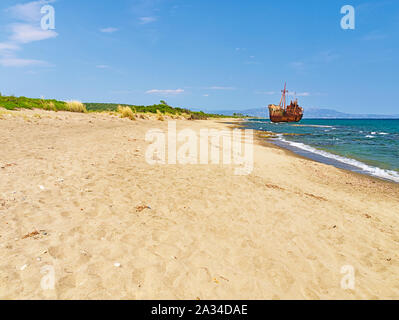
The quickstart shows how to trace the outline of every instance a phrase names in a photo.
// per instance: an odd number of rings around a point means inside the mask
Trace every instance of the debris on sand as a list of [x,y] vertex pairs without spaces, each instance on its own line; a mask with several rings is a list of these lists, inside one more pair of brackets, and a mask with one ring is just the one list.
[[25,239],[39,235],[39,232],[35,230],[36,231],[30,232],[32,233],[27,234],[21,238],[24,239]]
[[1,169],[4,169],[8,167],[16,166],[18,164],[14,163],[8,163],[10,164],[5,164],[0,166]]
[[151,207],[147,205],[140,205],[135,207],[136,211],[137,212],[141,212],[146,209],[151,209]]

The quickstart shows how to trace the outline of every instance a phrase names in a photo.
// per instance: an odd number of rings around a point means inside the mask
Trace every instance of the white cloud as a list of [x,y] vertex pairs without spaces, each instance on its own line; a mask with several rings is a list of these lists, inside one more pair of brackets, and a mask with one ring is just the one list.
[[12,43],[0,43],[0,53],[12,51],[18,50],[21,48],[17,45]]
[[182,89],[177,89],[173,90],[167,89],[165,90],[154,89],[146,91],[146,94],[179,94],[184,93],[184,90]]
[[111,68],[107,65],[97,65],[96,68],[101,69],[108,69]]
[[18,4],[6,10],[11,14],[11,16],[19,20],[21,20],[29,22],[36,22],[40,21],[41,17],[41,15],[40,11],[41,7],[47,4],[55,2],[55,0],[41,0],[37,1],[34,1],[22,4]]
[[49,65],[44,61],[29,59],[22,59],[14,57],[9,57],[11,58],[0,58],[0,65],[7,67],[18,67],[35,66],[40,65],[42,66]]
[[207,97],[209,96],[209,94],[205,94],[202,96]]
[[5,10],[15,19],[25,21],[25,23],[16,23],[7,26],[11,33],[7,41],[7,42],[0,43],[0,65],[7,67],[47,66],[49,66],[48,62],[34,59],[27,59],[19,58],[15,55],[15,51],[21,49],[20,44],[24,44],[36,41],[44,40],[57,37],[58,33],[52,30],[44,30],[40,28],[39,24],[41,17],[41,7],[47,4],[55,2],[55,0],[39,0],[21,4],[17,4]]
[[29,24],[15,24],[11,26],[12,32],[13,33],[10,38],[12,40],[19,43],[27,43],[31,42],[44,40],[57,37],[58,33],[52,30],[44,30],[39,27],[36,27]]
[[106,28],[104,28],[100,29],[101,32],[106,33],[113,33],[119,30],[118,28],[110,27]]
[[150,16],[148,17],[141,17],[139,18],[140,24],[146,24],[151,23],[157,21],[157,18],[155,17]]

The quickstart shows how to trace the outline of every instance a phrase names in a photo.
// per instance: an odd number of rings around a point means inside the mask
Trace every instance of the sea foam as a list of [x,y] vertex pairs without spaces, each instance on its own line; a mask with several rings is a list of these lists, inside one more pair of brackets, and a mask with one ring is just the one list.
[[276,139],[279,140],[285,144],[323,157],[337,161],[342,163],[360,169],[356,171],[384,179],[393,181],[399,183],[399,173],[395,171],[382,169],[380,168],[371,166],[357,160],[348,158],[330,153],[323,150],[320,150],[305,144],[298,142],[289,141],[284,139],[282,135],[278,135]]

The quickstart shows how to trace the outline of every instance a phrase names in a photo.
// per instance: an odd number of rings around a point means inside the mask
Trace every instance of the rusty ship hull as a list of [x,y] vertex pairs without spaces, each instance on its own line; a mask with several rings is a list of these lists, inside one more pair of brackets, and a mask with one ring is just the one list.
[[282,122],[298,122],[302,119],[304,110],[299,106],[297,98],[288,105],[286,105],[286,96],[289,92],[286,88],[286,83],[284,87],[279,105],[270,104],[268,107],[269,111],[270,120],[275,123]]
[[271,121],[276,123],[281,122],[299,122],[303,117],[303,110],[301,107],[295,106],[289,106],[285,109],[279,106],[274,105],[270,105],[269,108],[269,116]]

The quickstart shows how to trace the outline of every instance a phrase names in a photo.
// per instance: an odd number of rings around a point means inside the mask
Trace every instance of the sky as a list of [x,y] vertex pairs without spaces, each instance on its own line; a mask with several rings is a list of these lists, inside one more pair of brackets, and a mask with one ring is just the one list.
[[[285,81],[291,94],[295,92],[303,108],[329,108],[349,113],[399,114],[399,107],[396,94],[399,90],[399,0],[344,1],[334,0],[271,1],[267,0],[100,0],[92,1],[70,0],[36,1],[0,0],[0,92],[5,95],[52,98],[63,100],[75,99],[85,102],[106,102],[148,105],[164,100],[171,105],[205,111],[238,110],[267,107],[269,103],[278,103]],[[345,15],[340,12],[343,5],[352,5],[355,10],[355,29],[342,29],[341,20]],[[40,23],[47,12],[41,13],[41,7],[51,4],[55,13],[55,29],[44,30]]]

